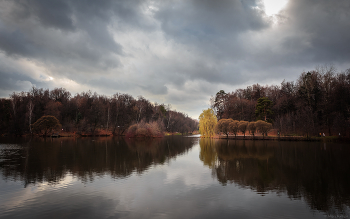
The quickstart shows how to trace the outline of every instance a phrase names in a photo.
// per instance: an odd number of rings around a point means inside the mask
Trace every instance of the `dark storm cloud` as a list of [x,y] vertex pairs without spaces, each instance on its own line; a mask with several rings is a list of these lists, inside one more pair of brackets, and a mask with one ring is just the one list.
[[[203,1],[193,0],[191,1],[175,1],[170,4],[164,3],[159,5],[160,9],[156,12],[155,16],[161,24],[161,28],[168,37],[179,42],[187,45],[199,54],[199,56],[209,56],[211,60],[220,65],[224,62],[229,61],[233,62],[240,58],[245,51],[239,38],[241,34],[250,31],[258,31],[270,27],[270,21],[264,17],[263,11],[256,8],[261,4],[257,1],[224,0],[214,1],[207,0]],[[198,77],[197,73],[195,76]]]
[[284,79],[291,80],[295,80],[302,71],[312,70],[317,66],[331,63],[337,66],[341,66],[350,67],[350,44],[346,42],[350,39],[350,22],[348,22],[350,15],[350,1],[332,1],[322,0],[320,1],[289,1],[285,10],[280,13],[278,23],[267,31],[271,33],[269,39],[262,41],[262,44],[271,45],[263,49],[256,49],[253,53],[249,52],[242,55],[251,61],[239,66],[240,68],[260,74],[253,74],[256,79],[255,83],[261,81],[265,78],[280,81]]
[[[302,32],[309,36],[308,40],[309,48],[305,47],[304,56],[311,58],[316,62],[328,62],[332,61],[337,62],[348,62],[350,59],[350,45],[348,42],[350,38],[350,1],[345,0],[341,1],[317,0],[311,0],[309,1],[290,1],[290,7],[286,10],[286,14],[290,19],[293,25],[294,31]],[[292,39],[292,41],[288,40],[285,43],[286,49],[291,49],[296,46],[299,47],[303,46],[303,45]]]
[[13,10],[11,14],[11,18],[20,21],[24,19],[34,18],[40,20],[41,24],[47,27],[51,27],[60,29],[65,30],[74,30],[75,28],[73,25],[72,17],[72,13],[71,9],[67,3],[67,2],[59,0],[42,1],[40,0],[29,0],[25,1],[21,0],[23,1],[18,1],[16,6]]
[[[80,65],[71,61],[85,62],[85,65],[98,65],[103,68],[114,67],[120,65],[115,57],[111,58],[112,55],[120,56],[124,55],[122,45],[115,41],[108,28],[111,23],[111,19],[115,19],[119,21],[121,27],[126,24],[140,26],[138,12],[140,8],[137,6],[138,2],[134,1],[135,5],[122,1],[48,1],[25,0],[21,1],[5,1],[1,2],[2,11],[0,27],[0,49],[9,55],[16,55],[35,59],[48,64],[62,64],[66,62],[71,62],[72,66],[79,69]],[[107,61],[112,59],[115,61]]]
[[[136,1],[108,0],[101,1],[87,0],[78,1],[60,0],[52,0],[48,1],[36,0],[21,0],[17,1],[3,0],[2,6],[9,10],[8,17],[15,22],[20,22],[26,19],[37,19],[43,26],[53,28],[70,31],[74,31],[81,28],[78,24],[84,22],[88,23],[92,20],[99,19],[107,22],[111,20],[113,16],[116,16],[125,23],[137,26],[146,26],[142,20],[142,16],[139,11],[142,7],[142,1],[134,0]],[[106,23],[102,26],[105,26],[109,23]]]
[[237,34],[243,31],[250,30],[260,30],[268,25],[266,21],[262,19],[263,13],[253,7],[259,5],[253,1],[246,2],[238,0],[220,0],[216,1],[206,0],[202,1],[196,0],[190,1],[175,1],[170,4],[164,3],[160,5],[160,9],[155,16],[161,22],[163,30],[167,33],[176,37],[179,37],[185,40],[190,40],[195,38],[201,41],[224,36],[224,35],[233,33]]
[[[270,17],[265,14],[263,1],[257,0],[169,0],[165,1],[85,0],[78,1],[58,0],[51,1],[29,0],[1,0],[0,5],[0,51],[1,63],[12,63],[11,69],[0,65],[0,76],[5,79],[1,81],[0,95],[11,90],[17,90],[19,86],[33,84],[44,87],[60,86],[59,78],[75,81],[72,85],[101,91],[108,95],[117,92],[126,92],[135,96],[142,95],[149,98],[162,96],[161,100],[188,108],[195,109],[199,102],[207,103],[211,95],[222,89],[228,92],[247,84],[258,83],[263,84],[280,82],[284,79],[295,80],[302,71],[312,70],[315,66],[327,63],[333,63],[337,66],[350,67],[350,0],[331,0],[289,0],[285,8],[277,15]],[[30,72],[41,71],[34,77]],[[46,80],[52,76],[54,80]]]
[[24,35],[20,30],[10,31],[1,23],[0,24],[0,49],[10,55],[31,56],[34,52],[34,48],[30,42]]
[[[337,63],[348,62],[350,53],[350,44],[346,42],[350,37],[349,7],[350,1],[341,1],[333,2],[325,1],[290,1],[285,11],[278,17],[277,28],[271,19],[264,16],[263,12],[258,10],[255,6],[260,7],[259,2],[251,1],[245,4],[240,1],[191,1],[187,4],[178,1],[171,5],[164,4],[155,16],[161,23],[162,29],[171,39],[175,39],[179,42],[188,45],[202,58],[207,57],[202,66],[215,66],[213,72],[210,68],[205,69],[212,72],[209,77],[203,70],[201,73],[191,72],[191,78],[201,78],[208,81],[231,84],[238,84],[244,82],[239,79],[250,74],[255,76],[257,82],[265,78],[286,77],[299,74],[300,72],[293,73],[287,69],[284,74],[280,71],[281,67],[289,68],[299,66],[301,70],[305,66],[312,67],[324,63],[333,62]],[[269,31],[273,33],[266,39],[244,37],[247,33],[252,32],[258,36]],[[223,65],[228,65],[231,71],[225,71]],[[218,76],[219,71],[223,77]],[[278,45],[278,50],[273,48]],[[254,47],[251,51],[248,47]],[[273,70],[274,66],[278,68]]]

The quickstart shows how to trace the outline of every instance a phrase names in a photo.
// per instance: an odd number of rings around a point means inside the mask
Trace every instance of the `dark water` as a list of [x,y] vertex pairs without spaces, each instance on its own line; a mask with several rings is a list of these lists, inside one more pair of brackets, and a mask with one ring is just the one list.
[[166,138],[144,141],[115,138],[51,139],[10,139],[0,138],[0,218],[221,218],[350,218],[350,146],[345,144],[293,142],[214,140],[185,137],[164,137]]

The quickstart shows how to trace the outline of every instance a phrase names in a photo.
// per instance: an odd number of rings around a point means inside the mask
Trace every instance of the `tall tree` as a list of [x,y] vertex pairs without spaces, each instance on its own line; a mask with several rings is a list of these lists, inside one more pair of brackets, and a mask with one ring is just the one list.
[[211,105],[212,107],[215,111],[218,119],[222,119],[225,111],[226,103],[228,95],[226,94],[224,90],[220,90],[216,95],[215,98],[211,98]]
[[34,105],[31,99],[29,100],[28,109],[28,117],[29,123],[30,133],[32,133],[32,127],[31,129],[32,125],[31,127],[32,122],[33,114]]
[[215,132],[215,127],[217,123],[217,119],[215,115],[213,110],[209,108],[210,109],[205,110],[200,114],[199,119],[199,130],[202,136],[206,137],[210,137],[214,136]]
[[267,120],[267,116],[273,114],[272,110],[271,109],[272,105],[272,101],[268,99],[270,98],[264,97],[260,97],[262,98],[259,98],[256,106],[256,110],[255,112],[258,119],[260,119],[264,118],[265,122]]

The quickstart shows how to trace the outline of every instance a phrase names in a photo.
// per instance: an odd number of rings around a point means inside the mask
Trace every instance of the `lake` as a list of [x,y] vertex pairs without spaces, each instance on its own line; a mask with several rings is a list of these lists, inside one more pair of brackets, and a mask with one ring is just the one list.
[[348,144],[312,142],[293,142],[210,139],[202,139],[194,137],[168,136],[161,139],[127,139],[110,137],[98,138],[32,138],[0,138],[0,218],[223,218],[350,218],[350,148]]

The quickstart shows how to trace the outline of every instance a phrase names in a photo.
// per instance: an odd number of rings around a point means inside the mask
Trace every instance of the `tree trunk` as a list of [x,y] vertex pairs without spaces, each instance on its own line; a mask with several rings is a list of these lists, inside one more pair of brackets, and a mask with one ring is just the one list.
[[329,136],[331,136],[331,125],[329,121],[329,118],[327,118],[327,124],[328,128]]
[[34,106],[34,105],[30,99],[30,101],[28,106],[29,116],[28,114],[29,120],[29,126],[30,132],[32,135],[32,130],[31,125],[32,121],[32,117]]
[[109,108],[108,106],[108,110],[107,123],[107,130],[108,132],[109,119]]

